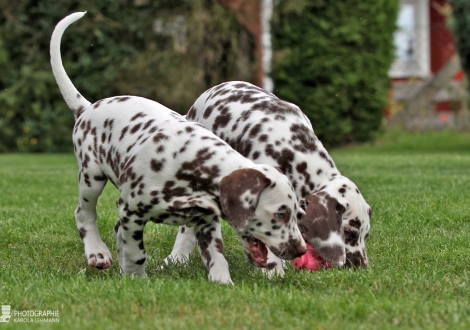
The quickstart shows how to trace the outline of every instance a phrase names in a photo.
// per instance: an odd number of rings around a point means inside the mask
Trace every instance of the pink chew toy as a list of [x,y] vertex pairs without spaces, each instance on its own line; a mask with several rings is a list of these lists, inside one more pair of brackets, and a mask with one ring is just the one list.
[[307,248],[307,252],[302,256],[297,258],[292,261],[294,267],[301,270],[305,270],[316,271],[322,268],[326,267],[330,268],[333,266],[327,262],[315,252],[313,248],[307,243],[306,244]]

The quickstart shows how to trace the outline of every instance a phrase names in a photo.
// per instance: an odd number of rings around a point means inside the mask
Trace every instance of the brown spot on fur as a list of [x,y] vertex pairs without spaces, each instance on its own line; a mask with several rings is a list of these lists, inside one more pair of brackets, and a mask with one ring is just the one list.
[[79,229],[79,233],[82,240],[85,238],[87,232],[85,228],[84,229],[83,227]]
[[352,227],[359,229],[361,227],[361,223],[358,218],[354,219],[349,220],[349,225]]
[[[142,118],[146,116],[147,115],[141,112],[140,112],[138,113],[131,118],[130,121],[133,121],[139,118]],[[119,102],[121,102],[120,100]]]
[[143,123],[139,123],[137,124],[131,129],[130,133],[133,134],[139,130],[142,124]]
[[155,160],[157,159],[152,159],[151,162],[151,167],[152,171],[156,172],[160,172],[162,170],[165,163],[165,159],[160,160],[162,161]]

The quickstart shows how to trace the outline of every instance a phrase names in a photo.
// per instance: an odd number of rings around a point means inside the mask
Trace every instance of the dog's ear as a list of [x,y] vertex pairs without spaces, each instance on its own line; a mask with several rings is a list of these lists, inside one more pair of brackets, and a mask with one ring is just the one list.
[[257,170],[249,168],[245,168],[234,171],[222,179],[219,184],[220,194],[220,200],[224,219],[232,225],[238,233],[245,230],[250,221],[253,216],[259,201],[260,196],[264,189],[271,184],[271,180],[267,178],[264,174]]
[[346,259],[345,245],[342,236],[342,216],[345,211],[345,207],[334,198],[325,193],[321,192],[316,194],[312,194],[307,197],[306,213],[301,219],[299,223],[299,227],[303,233],[304,238],[322,258],[331,264],[341,266],[345,263]]

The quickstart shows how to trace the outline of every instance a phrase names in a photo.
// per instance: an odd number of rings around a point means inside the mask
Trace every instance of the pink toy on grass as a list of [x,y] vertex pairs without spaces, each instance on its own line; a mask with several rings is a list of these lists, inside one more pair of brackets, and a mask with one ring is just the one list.
[[316,271],[322,268],[326,267],[330,268],[333,266],[327,262],[317,254],[311,246],[307,242],[306,244],[307,248],[307,252],[303,255],[297,258],[292,261],[294,267],[301,270],[307,270]]

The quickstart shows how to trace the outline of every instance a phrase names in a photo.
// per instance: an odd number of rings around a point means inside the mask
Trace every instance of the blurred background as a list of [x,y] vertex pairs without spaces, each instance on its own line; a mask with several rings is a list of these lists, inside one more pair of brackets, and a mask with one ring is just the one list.
[[72,152],[73,116],[63,100],[52,74],[49,59],[49,40],[55,25],[65,16],[75,11],[87,11],[87,15],[67,29],[62,41],[62,57],[67,73],[79,91],[91,102],[110,96],[130,94],[150,98],[184,115],[197,97],[208,88],[227,80],[242,80],[252,82],[301,107],[311,120],[316,134],[328,148],[373,140],[379,133],[396,126],[410,130],[446,129],[467,130],[469,125],[465,72],[470,73],[470,1],[466,0],[160,0],[60,0],[54,1],[0,0],[0,152]]

